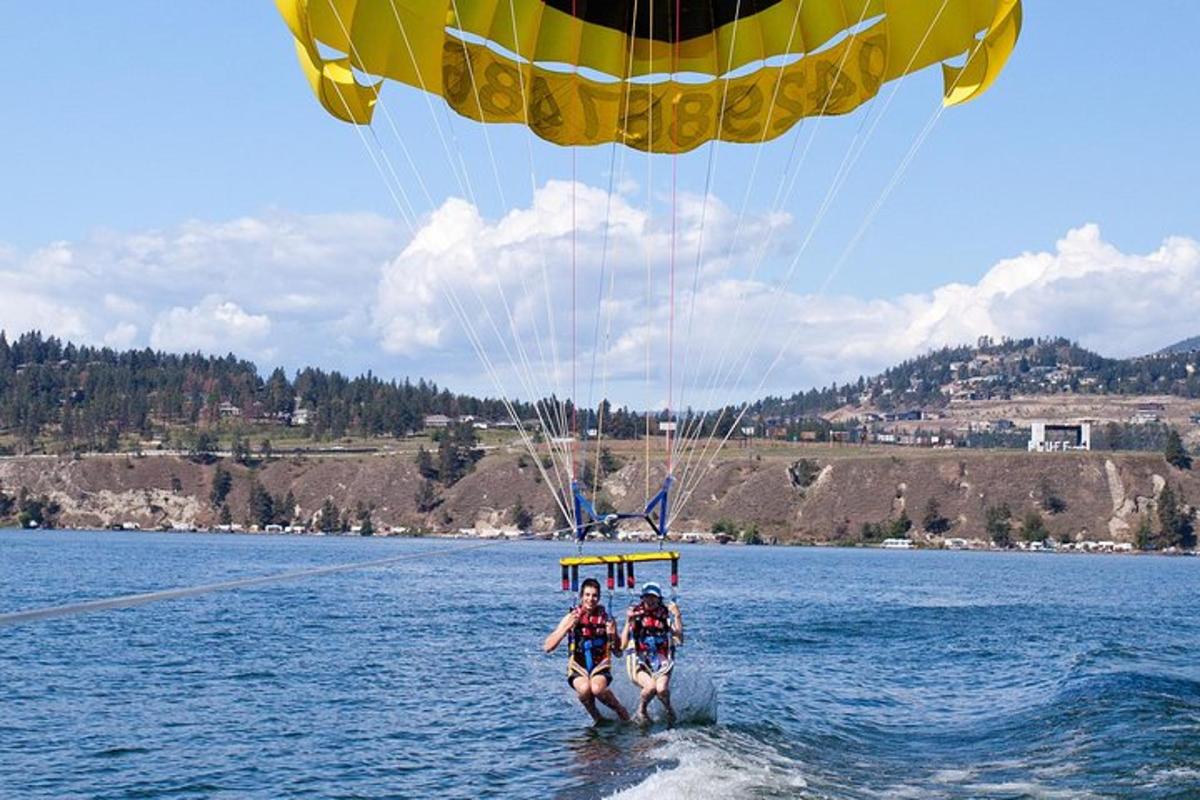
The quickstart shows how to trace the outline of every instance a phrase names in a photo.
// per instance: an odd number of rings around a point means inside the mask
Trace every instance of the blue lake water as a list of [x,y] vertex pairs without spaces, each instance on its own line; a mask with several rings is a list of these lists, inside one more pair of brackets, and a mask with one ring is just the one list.
[[[0,798],[50,798],[721,797],[883,798],[1196,798],[1200,790],[1200,559],[724,547],[682,547],[680,602],[689,629],[676,688],[683,701],[707,674],[719,693],[716,724],[592,727],[565,687],[563,655],[543,656],[539,644],[568,606],[558,587],[557,557],[575,552],[571,545],[530,542],[463,551],[465,542],[181,534],[0,531],[0,612],[402,555],[413,557],[387,566],[0,628]],[[628,601],[620,592],[611,603],[620,614]]]

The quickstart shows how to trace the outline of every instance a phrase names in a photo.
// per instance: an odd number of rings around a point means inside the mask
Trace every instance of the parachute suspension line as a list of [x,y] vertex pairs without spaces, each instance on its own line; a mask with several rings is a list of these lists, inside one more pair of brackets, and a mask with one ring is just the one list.
[[[757,333],[740,346],[738,356],[731,364],[721,383],[722,390],[741,383],[750,362],[753,343],[761,340],[774,316],[782,297],[782,289],[790,284],[799,263],[831,208],[870,138],[899,89],[906,71],[894,86],[888,101],[876,117],[860,147],[858,144],[870,115],[864,116],[840,163],[803,240],[783,277],[775,282],[770,290],[772,303],[770,309],[757,326]],[[791,177],[791,181],[782,201],[786,205],[794,191],[801,169],[806,160],[832,96],[832,85],[801,156],[800,163]],[[940,7],[928,26],[919,45],[906,68],[910,69],[914,61],[950,0],[942,0]],[[754,273],[758,271],[766,256],[766,245],[774,230],[769,230],[758,250],[755,260]],[[729,431],[733,432],[740,422],[744,410]],[[740,362],[740,367],[735,378],[732,371]],[[838,70],[844,66],[845,54]]]
[[[704,249],[707,211],[711,196],[711,188],[718,164],[717,139],[712,139],[708,144],[709,152],[705,175],[705,188],[698,229],[698,237],[684,343],[685,347],[681,370],[681,385],[679,409],[685,408],[684,396],[687,385],[687,374],[691,351],[692,331]],[[715,131],[723,130],[732,70],[733,50],[731,46],[725,70],[725,78]],[[688,452],[691,439],[690,430],[694,425],[690,415],[681,432],[677,431],[676,440],[676,460],[682,459]],[[741,0],[737,0],[735,7],[731,43],[736,43],[741,9]]]
[[[480,307],[491,322],[493,329],[502,345],[511,365],[520,374],[522,370],[529,376],[522,381],[533,400],[533,405],[537,408],[541,402],[540,398],[544,393],[538,391],[533,384],[533,372],[529,364],[519,333],[516,328],[516,320],[501,282],[497,282],[497,288],[509,322],[510,331],[520,360],[520,367],[518,367],[518,359],[514,358],[492,320],[489,306],[479,294],[478,287],[472,285]],[[483,125],[482,131],[485,141],[486,148],[502,206],[506,207],[507,203],[491,138],[486,125]],[[538,414],[539,423],[545,430],[549,448],[553,454],[555,447],[556,432],[566,431],[566,423],[560,407],[558,415],[559,421],[557,425],[549,425],[539,409]],[[482,104],[478,84],[475,79],[473,63],[470,58],[465,39],[460,37],[461,43],[478,113],[483,118]],[[558,472],[558,458],[551,460],[555,467],[560,493],[565,492],[567,483]],[[457,0],[451,0],[455,15],[458,17]],[[535,460],[540,461],[534,446],[531,453]],[[513,420],[520,429],[524,425],[519,418]],[[523,273],[520,273],[523,287],[527,287]],[[545,262],[543,249],[543,276],[545,279]],[[523,108],[528,108],[523,96]],[[544,243],[539,239],[539,246],[544,248]],[[536,192],[536,179],[532,184]],[[521,82],[523,87],[523,76]],[[552,346],[554,340],[552,335]]]
[[[781,288],[790,283],[800,257],[804,253],[840,191],[856,158],[850,160],[867,120],[864,116],[842,159],[802,244],[783,278],[775,282],[770,291],[772,302],[769,313],[763,316],[754,335],[735,347],[736,357],[725,372],[725,360],[730,351],[728,344],[723,350],[710,387],[709,402],[715,397],[712,387],[719,386],[723,392],[741,383],[750,364],[754,342],[760,341],[773,319],[782,295]],[[833,96],[835,85],[832,81],[795,171],[791,175],[787,190],[780,201],[777,189],[775,214],[789,201]],[[732,421],[707,463],[710,468],[716,457],[740,424],[749,406],[746,402]],[[760,244],[753,262],[752,275],[756,275],[766,257],[767,247],[774,231],[770,228]],[[700,454],[700,464],[704,464],[708,452],[719,432],[719,424],[714,426]],[[867,9],[865,4],[860,18],[848,40],[853,42],[864,19]],[[949,0],[943,0],[941,8],[926,30],[926,38]],[[739,319],[745,304],[745,294],[739,296],[738,310],[735,319]],[[851,48],[847,48],[835,72],[840,74]],[[703,477],[705,470],[701,470],[692,480],[696,486]],[[692,491],[684,489],[684,503],[691,495]],[[760,380],[758,392],[763,384]]]
[[[686,483],[698,450],[698,442],[703,435],[705,422],[711,414],[711,406],[715,400],[724,363],[733,341],[727,339],[722,345],[716,367],[710,369],[707,381],[707,394],[702,411],[693,427],[682,482]],[[757,177],[768,129],[764,126],[743,196],[734,230],[726,254],[726,260],[732,259],[746,215],[752,191],[757,182]],[[783,191],[790,171],[793,175],[800,173],[803,161],[791,171],[805,118],[800,120],[795,134],[771,204],[773,217],[779,213],[783,205]],[[727,411],[723,404],[720,412],[712,424],[712,431],[699,455],[698,463],[703,463],[705,455]],[[804,0],[800,0],[796,8],[789,33],[787,51],[791,50],[799,24],[799,18],[804,6]],[[776,78],[766,117],[770,119],[780,95],[783,75],[782,70]],[[746,303],[745,292],[740,292],[731,329],[736,330]],[[759,258],[748,273],[747,281],[753,281],[761,262]],[[701,361],[705,361],[708,350],[707,340],[702,350]],[[682,510],[684,503],[676,505],[676,510]],[[703,478],[702,471],[696,480]],[[686,493],[683,500],[691,495]]]
[[[576,476],[575,452],[578,446],[575,441],[578,436],[578,426],[577,343],[578,321],[577,285],[578,281],[577,260],[577,158],[575,149],[571,147],[571,328],[571,439],[571,473],[573,481]],[[573,15],[576,1],[572,0]]]
[[[674,376],[675,275],[677,224],[677,195],[678,153],[671,153],[671,211],[669,257],[669,306],[667,340],[668,362],[666,417],[664,440],[666,455],[666,474],[669,478],[673,472],[671,435],[675,426],[672,415]],[[681,30],[681,0],[675,0],[675,28],[673,40],[672,77],[678,72],[679,62],[679,49]],[[678,141],[679,133],[679,105],[677,99],[672,110],[672,138]]]
[[[853,236],[818,289],[818,293],[822,293],[844,264],[891,193],[897,186],[926,140],[937,124],[945,110],[945,104],[939,103],[930,118],[916,137],[889,180],[871,207]],[[779,362],[791,341],[790,336],[771,364],[771,369]],[[946,94],[952,93],[966,72],[965,64]],[[978,44],[977,49],[968,57],[967,66],[979,51]]]
[[[508,208],[502,181],[499,174],[498,165],[487,124],[480,124],[480,128],[483,134],[485,145],[490,161],[499,199],[502,208]],[[478,83],[475,78],[474,67],[467,45],[466,38],[458,37],[462,47],[463,55],[469,78],[472,85],[476,108],[481,120],[486,120],[483,110]],[[451,5],[456,20],[461,20],[457,0],[451,0]]]
[[[570,437],[571,459],[570,470],[573,494],[578,495],[576,464],[576,457],[578,433],[577,340],[578,327],[577,316],[577,232],[577,155],[576,148],[572,147],[570,151],[571,177],[571,362],[571,420]],[[581,524],[578,499],[576,499],[574,521],[577,526]],[[572,18],[577,19],[577,0],[572,0]],[[575,64],[572,69],[577,75],[579,66]]]
[[[488,306],[480,295],[477,287],[472,284],[473,291],[477,302],[482,310],[497,340],[503,349],[511,364],[515,365],[515,361],[510,353],[502,335],[499,330]],[[502,395],[502,399],[511,417],[521,430],[523,442],[533,458],[537,459],[536,449],[523,430],[520,419],[511,403],[507,401],[507,392],[497,378],[495,381]],[[372,136],[379,148],[380,154],[389,171],[396,186],[403,192],[403,184],[394,169],[373,128],[368,126]],[[475,346],[482,359],[486,360],[492,373],[498,374],[483,346],[482,341],[472,324],[469,334],[475,341]],[[458,295],[454,292],[452,302],[461,318],[470,319]],[[512,318],[511,312],[508,312],[508,303],[502,286],[499,286],[500,294],[511,324]],[[539,465],[539,469],[542,471],[544,480],[549,484],[549,477]],[[417,216],[409,203],[409,210],[415,220]],[[522,380],[526,385],[526,391],[532,391],[526,381]],[[522,379],[521,372],[517,370],[518,379]],[[562,485],[561,476],[557,482]],[[385,108],[385,115],[390,117]],[[398,138],[398,130],[394,129]],[[403,139],[400,143],[403,147]],[[418,172],[418,181],[420,177]]]
[[192,597],[218,592],[268,585],[353,571],[383,567],[401,562],[456,554],[465,551],[497,546],[506,540],[498,539],[485,542],[397,555],[373,560],[300,569],[279,573],[232,579],[227,581],[84,601],[67,605],[50,606],[0,614],[0,627],[4,627],[100,611],[137,607],[154,602]]
[[[558,360],[554,318],[549,292],[549,282],[545,243],[542,237],[536,237],[538,246],[542,276],[543,292],[551,340],[553,383],[559,386],[558,396],[562,396],[561,386],[558,382]],[[548,447],[552,453],[556,452],[556,440],[565,429],[565,422],[561,414],[561,405],[556,404],[553,413],[547,408],[545,418],[556,418],[556,424],[552,426],[547,423],[540,410],[543,402],[548,402],[549,392],[533,392],[535,406],[540,409],[538,415]],[[517,69],[518,85],[522,103],[530,183],[531,197],[536,197],[537,181],[533,147],[533,135],[529,123],[529,105],[523,71]],[[540,364],[546,365],[545,351],[542,346],[542,336],[535,314],[530,316],[536,348]],[[508,0],[513,39],[518,53],[521,48],[513,0]],[[513,334],[526,369],[532,377],[533,370],[528,361],[528,356],[515,327],[515,317],[513,317]],[[525,297],[532,297],[524,271],[517,270]],[[559,491],[565,495],[570,482],[559,480]],[[556,471],[559,458],[555,457]]]
[[[546,416],[554,421],[554,425],[542,424],[549,449],[554,454],[556,462],[561,461],[567,478],[558,485],[564,496],[569,492],[574,469],[567,435],[569,430],[565,409],[566,394],[563,390],[554,304],[550,292],[551,284],[544,238],[538,235],[537,240],[542,281],[542,295],[550,346],[549,376],[546,385],[555,387],[552,392],[545,392],[547,408]],[[518,70],[518,84],[521,93],[531,193],[531,197],[537,197],[537,174],[533,149],[533,134],[529,122],[527,90],[523,72]],[[535,315],[530,315],[539,360],[544,365],[548,364],[542,343],[543,337]],[[512,20],[514,41],[519,51],[520,45],[513,0],[509,0],[510,16]],[[518,271],[523,291],[527,297],[536,296],[531,292],[524,271]],[[548,402],[551,394],[555,397],[553,403]]]
[[600,327],[604,312],[604,287],[607,264],[611,219],[611,210],[615,176],[617,142],[614,141],[611,146],[604,229],[602,235],[599,277],[597,283],[596,313],[593,330],[587,406],[588,410],[596,409],[596,445],[594,449],[594,457],[593,482],[591,496],[595,497],[599,491],[600,471],[601,438],[603,434],[603,409],[595,401],[595,389],[597,358],[601,346]]
[[[434,107],[431,94],[428,90],[405,26],[401,20],[395,0],[388,0],[397,27],[400,31],[411,63],[418,80],[428,111],[437,131],[444,154],[461,191],[471,200],[472,204],[478,207],[465,167],[460,158],[457,164],[449,146],[446,134],[441,125]],[[330,7],[338,17],[339,23],[345,35],[346,28],[336,7]],[[383,105],[381,93],[376,91],[377,103]],[[352,42],[353,38],[347,34],[347,39]],[[460,166],[463,170],[461,175],[459,171]],[[433,203],[431,198],[430,203],[432,209]],[[398,130],[395,135],[399,136]]]
[[[732,259],[745,218],[753,188],[757,182],[757,176],[768,128],[764,125],[758,146],[754,148],[754,158],[730,242],[726,252],[726,261]],[[715,385],[720,372],[720,367],[711,370],[706,382],[708,395],[688,437],[685,473],[690,469],[693,455],[696,451],[698,442],[703,433],[704,424],[711,413],[711,407],[715,393]],[[794,159],[803,124],[806,120],[802,118],[796,126],[791,148],[772,202],[773,216],[778,213],[781,203],[781,196],[788,172]],[[790,53],[799,25],[799,18],[804,6],[804,0],[799,0],[791,24],[786,50]],[[783,74],[781,70],[776,78],[765,119],[770,119],[776,106],[782,84]],[[725,94],[720,112],[722,125],[726,105],[732,62],[732,51],[726,73]],[[735,319],[731,329],[736,329],[744,304],[744,297],[740,296],[735,312]],[[709,346],[707,339],[701,348],[700,364],[706,363]],[[724,415],[724,410],[713,424],[716,429]],[[696,276],[698,280],[700,254],[698,248]],[[727,340],[722,349],[722,364],[725,350],[730,346]],[[736,21],[733,35],[736,40]],[[748,280],[754,280],[752,273]]]
[[[596,353],[598,349],[602,349],[600,402],[595,404],[597,408],[597,445],[595,449],[596,467],[595,465],[592,498],[598,494],[601,475],[600,462],[608,387],[609,365],[609,351],[613,318],[612,303],[615,293],[616,270],[609,270],[606,299],[598,300],[596,328],[593,340],[592,379],[594,386]],[[601,271],[597,294],[604,292],[604,277],[608,259],[612,199],[615,185],[619,187],[623,180],[626,164],[628,136],[627,126],[622,125],[620,148],[614,140],[610,156],[609,181],[606,202],[606,220],[602,243]],[[633,0],[629,42],[624,85],[623,108],[628,109],[633,83],[627,79],[632,73],[638,0]],[[599,331],[601,318],[606,320],[602,346]],[[613,169],[618,149],[620,153],[620,159],[615,174]],[[589,390],[589,406],[593,405],[594,398]]]
[[[653,181],[653,144],[654,139],[653,116],[653,94],[651,81],[646,80],[646,138],[647,181],[646,196],[647,210],[646,229],[652,233],[645,246],[646,295],[645,299],[647,311],[653,307],[653,222],[654,218],[653,205],[654,190]],[[651,445],[651,411],[655,406],[652,393],[652,329],[648,325],[644,332],[645,343],[644,348],[644,488],[645,502],[650,503]],[[654,0],[649,0],[649,39],[654,42]]]
[[[401,136],[387,107],[377,100],[377,105],[384,109],[384,115],[389,124],[409,168],[417,179],[418,185],[431,208],[434,204],[430,193],[421,173],[418,169],[404,140]],[[380,153],[386,157],[386,151],[379,139],[374,125],[368,125],[368,129],[375,140]],[[410,207],[415,221],[418,217],[414,208]],[[395,169],[391,169],[389,160],[389,170],[395,174]]]
[[[938,123],[946,107],[944,103],[939,102],[933,114],[910,147],[851,239],[818,289],[818,294],[823,293],[831,281],[840,271],[857,245],[861,240],[879,212],[904,175],[926,140]],[[965,66],[959,73],[950,87],[950,92],[956,89],[966,71]],[[968,57],[967,65],[979,51],[979,44],[976,50]]]
[[[861,144],[855,149],[869,115],[862,121],[832,182],[819,210],[801,247],[794,256],[784,277],[775,283],[771,290],[773,298],[771,310],[763,319],[772,319],[781,297],[781,289],[790,283],[799,262],[819,225],[859,159],[891,104],[949,2],[943,0],[937,12],[928,25],[921,40],[881,109],[875,116]],[[845,249],[819,288],[818,294],[822,293],[843,265],[906,170],[944,111],[944,103],[939,102],[932,117],[918,135]],[[760,393],[769,377],[797,336],[800,329],[793,328],[762,375],[754,391],[755,396]],[[717,455],[739,425],[749,407],[747,402],[742,407],[706,466],[714,464]],[[689,487],[678,505],[685,504],[697,487],[703,473]],[[738,377],[738,383],[744,374],[750,357],[748,353]],[[955,89],[965,71],[958,74],[949,91]],[[790,198],[796,177],[794,173],[786,198]],[[980,51],[980,44],[968,58],[968,63]],[[701,457],[702,462],[708,450],[707,443]],[[759,261],[766,255],[760,252]]]
[[[354,126],[367,156],[378,172],[397,209],[409,230],[411,235],[415,235],[415,216],[410,220],[405,207],[410,206],[403,192],[403,186],[381,146],[379,157],[372,151],[366,136],[358,126]],[[452,285],[447,284],[440,287],[464,328],[469,340],[497,389],[500,397],[511,417],[518,418],[502,382],[478,336],[473,324],[463,308]],[[549,480],[539,462],[538,466],[548,484]],[[523,437],[528,438],[523,430],[519,428]],[[374,141],[379,145],[378,137],[373,136]],[[339,100],[345,104],[345,99],[339,96]],[[388,164],[388,172],[384,168],[384,164]],[[387,177],[390,170],[392,181]],[[401,195],[406,199],[402,204]]]
[[[497,389],[503,404],[516,425],[523,443],[534,459],[538,469],[547,485],[551,485],[550,478],[537,456],[536,447],[524,430],[520,417],[512,403],[508,399],[508,393],[472,322],[470,317],[453,287],[442,286],[442,291],[463,326],[468,338]],[[414,225],[417,215],[403,188],[403,184],[393,166],[373,127],[367,126],[379,151],[379,155],[391,176],[395,186],[404,198],[404,202],[412,219],[405,218],[410,230],[410,235],[414,234]],[[511,363],[515,366],[515,361],[508,350],[491,314],[488,306],[479,295],[478,288],[473,286],[477,302],[484,311],[493,332],[503,348]],[[383,108],[385,116],[389,121],[393,132],[402,150],[407,156],[409,151],[387,106],[380,101],[380,92],[375,88],[376,104]],[[393,200],[403,216],[404,211],[384,172],[366,142],[364,137],[363,142],[368,154],[371,158],[393,197]],[[442,141],[444,151],[447,155],[456,178],[458,179],[457,171],[453,169],[453,159],[449,157],[449,149],[446,145],[445,138],[432,107],[432,104],[427,104]],[[408,162],[432,207],[432,199],[429,195],[420,171],[409,156]],[[333,10],[347,39],[352,41],[336,9]],[[408,38],[404,27],[397,17],[397,21],[407,44]],[[508,304],[501,285],[501,296],[507,312]],[[340,96],[342,92],[334,85],[339,94],[339,99],[345,104],[345,98]],[[562,509],[562,504],[556,492],[555,500]],[[351,44],[352,54],[358,59],[353,43]],[[564,485],[560,475],[557,480],[559,487]],[[472,203],[477,205],[472,192]],[[521,377],[520,370],[516,370],[518,377]],[[522,380],[530,391],[527,381]],[[469,178],[466,187],[470,190]],[[463,163],[464,174],[466,174],[465,163]],[[463,184],[460,178],[459,183],[462,189]],[[511,312],[509,312],[510,323],[512,318]],[[396,11],[393,3],[393,14]],[[493,167],[495,173],[495,161]],[[361,138],[363,133],[359,132]]]

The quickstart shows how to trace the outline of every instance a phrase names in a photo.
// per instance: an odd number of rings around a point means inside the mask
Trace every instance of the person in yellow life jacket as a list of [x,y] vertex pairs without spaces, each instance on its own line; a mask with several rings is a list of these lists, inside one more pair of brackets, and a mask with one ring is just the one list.
[[553,652],[565,638],[569,640],[569,653],[567,682],[576,693],[580,702],[597,723],[602,719],[596,706],[597,699],[613,710],[622,721],[628,720],[630,715],[611,690],[611,655],[617,643],[616,624],[600,602],[601,589],[598,580],[588,578],[582,582],[579,604],[570,610],[545,640],[543,649],[547,653]]
[[621,640],[621,650],[627,649],[632,644],[635,648],[636,663],[634,677],[641,690],[637,719],[644,722],[647,717],[648,704],[656,695],[665,708],[668,723],[674,723],[675,716],[670,699],[670,683],[675,645],[683,643],[683,627],[679,606],[674,602],[664,604],[661,588],[655,583],[649,581],[643,588],[640,602],[629,609]]

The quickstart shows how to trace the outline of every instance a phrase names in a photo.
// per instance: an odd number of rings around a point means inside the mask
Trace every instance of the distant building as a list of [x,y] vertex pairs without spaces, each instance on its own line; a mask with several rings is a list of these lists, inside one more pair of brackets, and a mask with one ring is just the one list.
[[424,427],[427,428],[441,429],[448,428],[452,421],[448,416],[437,414],[433,414],[424,416]]
[[1135,412],[1130,419],[1130,424],[1143,424],[1156,423],[1160,421],[1165,410],[1165,406],[1160,403],[1145,403],[1138,406]]
[[1091,449],[1091,422],[1083,421],[1077,423],[1034,421],[1031,425],[1031,437],[1028,444],[1029,452],[1053,452]]
[[220,417],[225,418],[238,417],[242,416],[242,412],[241,408],[229,402],[221,402],[218,407],[218,412]]

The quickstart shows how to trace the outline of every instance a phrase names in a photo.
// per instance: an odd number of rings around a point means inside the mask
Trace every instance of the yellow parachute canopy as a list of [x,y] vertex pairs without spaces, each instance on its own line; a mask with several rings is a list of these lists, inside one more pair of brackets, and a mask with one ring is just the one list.
[[369,124],[383,79],[392,79],[440,96],[459,114],[480,121],[524,124],[544,140],[564,145],[592,145],[614,141],[658,153],[685,152],[708,141],[757,142],[781,135],[806,116],[847,114],[877,94],[883,83],[941,62],[946,105],[960,104],[980,95],[995,81],[1016,44],[1022,19],[1019,0],[589,0],[275,0],[295,39],[302,66],[318,98],[330,113],[349,122]]

